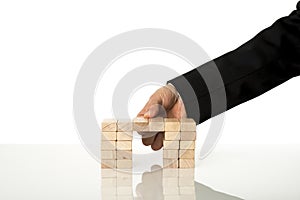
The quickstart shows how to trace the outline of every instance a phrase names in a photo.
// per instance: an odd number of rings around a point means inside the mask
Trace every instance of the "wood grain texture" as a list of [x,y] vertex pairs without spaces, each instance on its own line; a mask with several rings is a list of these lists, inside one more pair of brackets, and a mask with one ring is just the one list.
[[163,167],[166,168],[178,168],[179,167],[178,160],[176,159],[165,159],[164,157],[163,162]]
[[116,160],[111,160],[109,159],[105,160],[107,159],[102,159],[101,162],[101,167],[104,169],[112,169],[116,168]]
[[102,140],[106,140],[115,141],[117,139],[117,135],[115,131],[111,132],[102,132],[101,134],[101,138]]
[[102,150],[101,153],[101,159],[108,159],[113,160],[117,158],[117,154],[115,150],[109,150],[111,151],[107,150]]
[[189,118],[182,118],[180,121],[181,131],[196,131],[196,123],[193,119]]
[[179,158],[186,159],[194,159],[195,157],[195,153],[194,149],[180,149],[179,152]]
[[115,150],[116,148],[116,141],[101,141],[101,150]]
[[191,149],[195,149],[195,141],[180,141],[180,149],[182,150],[189,149],[193,150]]
[[149,131],[152,132],[163,132],[164,130],[164,119],[161,117],[156,117],[158,118],[153,118],[149,119]]
[[133,132],[129,131],[125,132],[117,132],[116,135],[116,140],[119,141],[131,141],[133,137]]
[[180,123],[178,119],[174,118],[164,118],[165,126],[165,128],[164,128],[166,132],[175,132],[173,131],[177,132],[180,131]]
[[116,145],[117,150],[132,150],[132,141],[118,141],[117,140]]
[[179,141],[165,141],[167,140],[163,141],[163,149],[168,150],[178,150],[179,148]]
[[179,168],[193,168],[195,167],[195,163],[194,159],[179,159]]
[[178,159],[178,154],[179,154],[178,150],[168,150],[164,149],[163,152],[163,158],[168,159]]
[[117,120],[111,119],[106,119],[104,120],[103,120],[101,125],[102,129],[101,127],[102,132],[110,132],[117,131]]
[[180,134],[180,140],[185,141],[192,141],[196,140],[196,131],[181,131]]
[[125,159],[130,160],[132,159],[132,151],[130,150],[119,150],[116,152],[117,160],[127,160]]
[[133,119],[133,131],[142,132],[148,132],[149,130],[149,120],[142,117],[137,117]]
[[176,132],[178,131],[174,132],[165,132],[164,135],[164,139],[167,140],[172,141],[176,140],[180,140],[180,132]]
[[117,160],[117,168],[120,169],[131,169],[132,167],[132,160]]

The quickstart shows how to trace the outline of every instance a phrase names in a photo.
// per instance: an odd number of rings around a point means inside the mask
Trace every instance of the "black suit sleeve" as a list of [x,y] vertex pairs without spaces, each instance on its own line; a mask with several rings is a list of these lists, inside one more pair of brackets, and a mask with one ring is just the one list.
[[[256,97],[294,77],[299,75],[300,71],[300,2],[298,2],[297,9],[288,16],[278,20],[272,25],[258,34],[252,39],[238,48],[197,68],[167,82],[175,86],[182,98],[187,112],[188,117],[193,118],[198,124],[214,116],[231,108]],[[216,66],[223,80],[223,90],[225,93],[226,104],[225,108],[218,109],[212,113],[212,104],[211,100],[213,95],[218,96],[218,92],[222,89],[216,86],[213,90],[209,89],[206,83],[208,81],[213,82],[214,77],[204,77],[198,72],[205,70],[209,71],[213,64]],[[193,89],[196,99],[191,98],[191,94],[187,91],[189,87]]]

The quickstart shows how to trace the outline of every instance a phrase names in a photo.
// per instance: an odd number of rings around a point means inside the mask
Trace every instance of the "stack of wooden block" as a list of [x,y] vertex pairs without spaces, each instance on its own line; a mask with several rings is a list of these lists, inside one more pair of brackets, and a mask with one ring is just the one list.
[[102,168],[132,169],[132,142],[133,130],[141,133],[145,132],[148,134],[152,135],[159,132],[164,132],[163,151],[163,158],[164,168],[195,168],[194,154],[196,134],[196,122],[192,119],[183,119],[179,120],[174,118],[162,118],[160,117],[149,119],[141,118],[136,118],[132,121],[124,120],[104,120],[102,123],[102,141],[101,150]]
[[164,167],[167,168],[195,168],[195,163],[194,158],[195,152],[196,128],[196,124],[193,119],[181,119],[181,120],[169,118],[165,118],[164,123],[165,127],[164,128],[165,134],[163,147],[163,151]]
[[116,121],[118,120],[103,120],[102,125],[101,152],[102,168],[111,168],[128,169],[132,168],[132,125],[131,121],[122,120]]

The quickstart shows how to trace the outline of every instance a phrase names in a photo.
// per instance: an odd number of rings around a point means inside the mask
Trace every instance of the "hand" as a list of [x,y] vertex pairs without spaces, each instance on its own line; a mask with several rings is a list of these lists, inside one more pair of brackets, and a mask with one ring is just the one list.
[[[154,94],[152,94],[150,98],[142,110],[138,114],[137,116],[147,118],[162,117],[175,118],[180,119],[186,117],[186,113],[184,105],[182,100],[175,87],[169,84],[158,89]],[[147,146],[151,145],[152,150],[158,150],[163,147],[163,143],[164,133],[161,132],[157,133],[152,133],[146,132],[148,133],[140,133],[142,137],[143,144]]]

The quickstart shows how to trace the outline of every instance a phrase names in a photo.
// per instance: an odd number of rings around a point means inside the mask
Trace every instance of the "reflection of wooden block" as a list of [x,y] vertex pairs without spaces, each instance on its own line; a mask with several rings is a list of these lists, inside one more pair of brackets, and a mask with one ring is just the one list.
[[110,186],[112,187],[101,187],[101,194],[102,194],[104,198],[102,199],[105,199],[105,196],[113,196],[117,195],[117,192],[116,187]]
[[196,200],[196,195],[194,194],[184,194],[180,195],[180,200],[184,199],[187,200],[185,199],[192,200]]
[[180,192],[180,194],[185,195],[194,195],[195,193],[195,187],[193,186],[183,186],[179,188]]
[[142,117],[136,117],[138,118],[134,118],[133,121],[133,130],[136,131],[141,132],[145,132],[149,131],[149,120]]
[[187,169],[183,168],[179,168],[181,169],[178,169],[178,177],[190,177],[194,178],[195,169],[193,168],[185,168]]
[[127,175],[129,176],[117,176],[117,186],[132,186],[132,175]]
[[117,160],[127,160],[125,159],[130,160],[132,159],[132,151],[130,150],[119,150],[116,152],[117,156]]
[[158,118],[153,118],[149,119],[149,131],[152,132],[163,132],[164,130],[164,119],[161,117],[156,117]]
[[183,133],[183,130],[180,134],[180,140],[187,141],[191,141],[196,140],[196,132],[194,131],[189,131],[191,132],[184,131]]
[[165,150],[164,148],[163,153],[163,158],[170,159],[178,159],[178,150]]
[[116,174],[117,174],[115,169],[101,169],[101,177],[104,178],[116,178]]
[[195,141],[180,141],[180,148],[181,150],[188,149],[195,149]]
[[117,120],[111,119],[105,119],[107,120],[103,120],[102,123],[102,132],[110,132],[117,131]]
[[181,196],[177,195],[165,195],[164,198],[164,200],[182,200]]
[[116,148],[116,142],[114,141],[101,141],[101,150],[115,150]]
[[102,159],[101,162],[101,167],[104,169],[109,169],[116,168],[116,160],[108,160]]
[[176,140],[180,140],[180,132],[166,132],[164,133],[165,137],[164,135],[165,140],[169,140],[172,141]]
[[193,168],[195,167],[195,163],[194,159],[179,159],[179,168]]
[[117,185],[117,179],[115,178],[103,178],[101,179],[102,187],[116,187]]
[[177,195],[181,193],[179,193],[180,191],[178,186],[173,186],[171,187],[163,187],[163,194],[166,195]]
[[163,164],[164,168],[178,168],[178,160],[176,159],[163,159]]
[[117,158],[116,153],[116,151],[114,150],[107,151],[105,150],[103,151],[101,151],[101,159],[108,159],[113,160]]
[[117,150],[132,150],[132,141],[117,141],[116,144]]
[[190,177],[179,177],[178,180],[178,184],[180,187],[185,186],[185,187],[190,186],[194,186],[194,178]]
[[165,141],[167,140],[163,141],[163,148],[167,150],[178,150],[179,148],[179,141]]
[[117,188],[117,195],[132,195],[133,192],[132,191],[133,187],[132,189],[132,186],[120,186],[118,187]]
[[120,169],[131,169],[132,167],[132,160],[117,160],[117,168]]
[[137,199],[133,197],[133,194],[129,195],[125,195],[119,196],[121,195],[117,196],[117,200],[130,200]]
[[172,168],[165,168],[167,169],[163,169],[163,177],[178,177],[178,170],[180,169]]
[[131,132],[133,129],[133,125],[131,120],[118,120],[117,125],[117,131],[122,132],[127,132],[127,131]]
[[163,187],[178,187],[179,183],[178,185],[178,177],[166,177],[164,178],[163,179]]
[[196,131],[196,124],[194,120],[190,118],[182,118],[180,121],[181,131]]
[[174,118],[166,118],[164,119],[165,125],[165,131],[168,132],[180,131],[180,123],[178,119]]
[[115,141],[117,139],[116,134],[116,132],[102,132],[101,135],[102,140],[108,140]]
[[133,133],[130,131],[126,132],[117,132],[117,140],[120,141],[131,141],[133,137]]
[[193,148],[192,150],[186,149],[180,149],[179,152],[179,158],[182,159],[194,159],[195,155],[195,152]]

